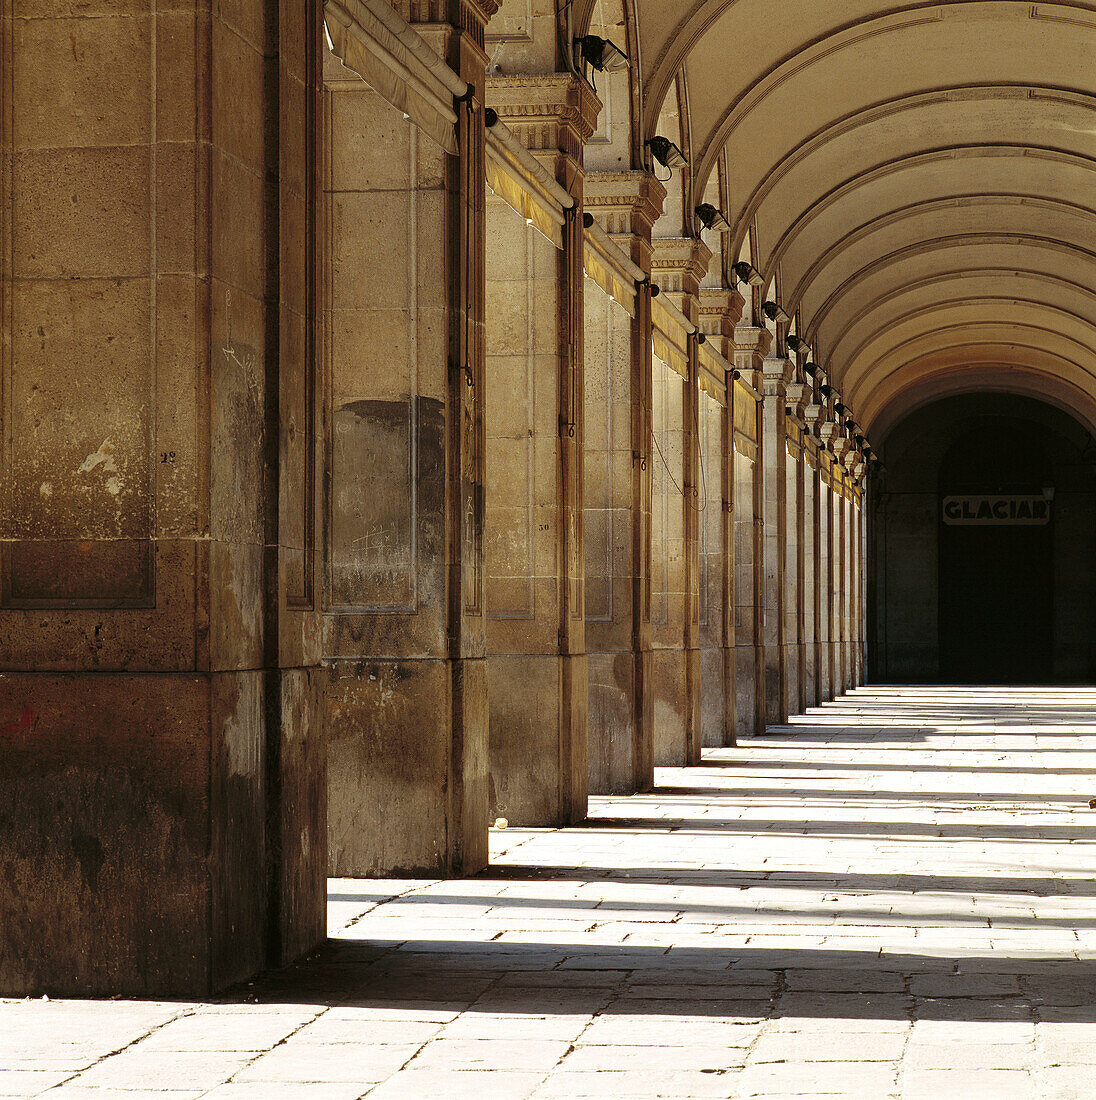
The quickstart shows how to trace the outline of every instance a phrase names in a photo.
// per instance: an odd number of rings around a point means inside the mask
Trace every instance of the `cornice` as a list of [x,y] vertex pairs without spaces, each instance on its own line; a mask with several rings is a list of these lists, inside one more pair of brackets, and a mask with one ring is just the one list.
[[792,375],[792,365],[789,359],[778,357],[766,357],[762,364],[762,393],[767,398],[773,397],[785,400],[787,393],[787,387]]
[[701,282],[707,273],[713,253],[701,239],[689,237],[658,238],[652,242],[652,273],[662,290],[671,293],[698,296]]
[[584,203],[586,210],[601,221],[603,228],[611,235],[635,234],[649,239],[652,226],[662,214],[667,193],[661,182],[650,173],[642,171],[621,172],[590,172],[584,178]]
[[393,8],[408,22],[414,24],[448,24],[468,32],[482,49],[484,43],[485,30],[489,21],[499,10],[501,0],[390,0]]
[[587,82],[571,74],[554,73],[529,75],[495,76],[487,78],[487,103],[530,150],[560,150],[578,158],[596,128],[598,116],[603,105]]
[[699,313],[701,330],[708,334],[717,334],[733,338],[736,326],[741,319],[745,301],[741,294],[729,288],[701,288],[699,292]]
[[[747,325],[739,325],[735,327],[734,338],[734,345],[736,364],[741,369],[757,369],[757,365],[753,360],[759,361],[766,356],[772,344],[773,337],[771,332],[765,328]],[[744,365],[739,363],[739,356],[744,360]]]

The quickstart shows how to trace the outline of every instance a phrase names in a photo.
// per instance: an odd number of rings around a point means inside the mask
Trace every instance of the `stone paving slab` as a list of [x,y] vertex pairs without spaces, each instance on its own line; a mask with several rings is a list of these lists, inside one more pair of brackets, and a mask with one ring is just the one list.
[[331,945],[320,956],[209,1004],[119,1001],[0,1001],[0,1098],[261,1100],[650,1098],[811,1097],[1090,1099],[1096,1089],[1096,814],[1086,804],[1096,793],[1096,690],[862,689],[736,748],[707,750],[702,767],[661,770],[651,795],[592,799],[589,824],[580,828],[494,831],[491,869],[471,880],[330,880]]

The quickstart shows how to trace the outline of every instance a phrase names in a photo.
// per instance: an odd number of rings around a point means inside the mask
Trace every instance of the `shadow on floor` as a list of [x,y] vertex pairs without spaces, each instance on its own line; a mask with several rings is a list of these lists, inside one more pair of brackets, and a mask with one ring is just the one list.
[[320,1003],[393,1010],[511,1013],[521,1015],[603,1013],[753,1019],[803,1017],[882,1020],[1029,1021],[1042,1018],[1096,1023],[1096,962],[1065,958],[1012,958],[1006,953],[955,960],[926,955],[836,950],[740,948],[730,950],[645,947],[593,947],[579,944],[430,941],[386,941],[334,940],[311,962],[268,975],[253,986],[249,999],[263,1003]]

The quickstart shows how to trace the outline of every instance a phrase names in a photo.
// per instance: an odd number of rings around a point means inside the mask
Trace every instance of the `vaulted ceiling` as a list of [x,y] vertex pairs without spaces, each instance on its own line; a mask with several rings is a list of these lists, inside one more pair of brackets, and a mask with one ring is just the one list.
[[756,226],[755,262],[770,281],[778,277],[782,299],[864,425],[893,418],[895,403],[908,407],[941,392],[987,387],[1035,392],[1096,417],[1096,4],[991,0],[890,4],[869,0],[686,0],[634,0],[646,137],[679,73],[684,71],[697,195],[726,151],[725,203],[735,250]]

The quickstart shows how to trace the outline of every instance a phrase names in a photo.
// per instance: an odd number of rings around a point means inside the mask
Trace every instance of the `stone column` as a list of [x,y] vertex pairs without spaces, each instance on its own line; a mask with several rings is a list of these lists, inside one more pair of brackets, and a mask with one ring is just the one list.
[[764,649],[764,685],[765,715],[767,724],[781,724],[787,721],[789,704],[786,668],[784,607],[785,599],[785,573],[787,566],[786,499],[787,477],[787,447],[785,429],[786,388],[791,378],[791,364],[787,359],[776,357],[764,359],[762,380],[764,401],[761,445],[764,487],[763,526],[764,595],[762,629]]
[[[721,633],[723,708],[721,744],[731,746],[737,744],[738,714],[737,694],[738,680],[736,634],[736,527],[735,518],[736,496],[736,465],[734,405],[734,370],[725,373],[726,401],[723,411],[722,448],[718,469],[721,482],[722,511],[721,518],[723,551],[721,569],[721,584],[712,592],[721,591],[722,604],[717,615]],[[745,299],[736,291],[728,289],[702,288],[700,292],[700,325],[708,340],[713,342],[724,359],[733,364],[735,349],[735,329],[742,316]],[[709,501],[715,497],[709,488]]]
[[823,505],[822,463],[818,433],[822,410],[821,406],[810,403],[804,410],[807,438],[807,461],[804,484],[804,510],[806,531],[804,580],[807,597],[804,628],[807,706],[818,706],[824,699],[822,682],[823,668],[821,624],[824,587],[823,564],[823,533],[821,509]]
[[850,621],[850,687],[858,687],[862,684],[863,612],[861,597],[863,540],[862,535],[862,511],[859,501],[861,475],[863,468],[862,460],[856,451],[850,451],[846,463],[854,498],[849,504],[851,536],[849,605]]
[[[698,480],[698,346],[695,332],[688,339],[688,377],[682,380],[682,498],[684,533],[682,563],[671,572],[682,579],[681,600],[673,599],[669,618],[652,636],[656,696],[655,763],[662,766],[698,764],[701,756],[700,667],[699,641]],[[692,238],[667,238],[653,241],[652,276],[668,299],[695,327],[699,319],[699,287],[711,260],[711,252],[701,240]],[[663,703],[664,725],[657,724],[659,702]]]
[[582,205],[584,173],[581,150],[593,132],[601,105],[586,82],[569,74],[488,78],[488,102],[502,121],[576,200],[565,219],[561,252],[500,201],[492,204],[487,265],[488,416],[487,421],[487,660],[490,719],[491,814],[525,826],[566,825],[586,818],[588,782],[587,735],[588,694],[585,637],[583,534],[583,390],[584,290]]
[[450,154],[365,85],[333,70],[325,99],[327,218],[332,234],[327,259],[328,404],[324,653],[328,666],[326,698],[330,768],[329,865],[334,875],[365,876],[389,873],[474,873],[487,861],[487,693],[484,645],[483,497],[484,415],[484,23],[497,7],[492,0],[456,0],[448,5],[453,23],[429,23],[436,5],[415,0],[409,11],[425,41],[474,91],[455,106],[457,155]]
[[759,736],[765,732],[765,709],[764,674],[765,654],[762,631],[764,590],[763,523],[763,469],[760,442],[762,435],[761,366],[771,343],[771,334],[764,328],[738,325],[734,339],[734,362],[739,378],[733,389],[732,413],[735,424],[735,610],[737,730],[742,737]]
[[319,675],[315,498],[318,481],[318,389],[315,263],[319,233],[315,139],[321,31],[318,7],[303,0],[243,1],[199,13],[179,4],[151,20],[144,5],[16,5],[5,4],[0,22],[2,319],[0,374],[4,391],[0,493],[0,994],[200,998],[321,944],[325,933],[324,741],[316,703]]
[[867,540],[866,535],[867,519],[866,496],[866,464],[861,457],[854,468],[854,479],[858,488],[859,502],[856,511],[857,537],[857,577],[856,596],[857,600],[856,623],[856,682],[859,687],[866,682],[866,619],[867,607],[865,589],[867,565]]
[[[785,626],[786,676],[788,684],[788,707],[790,713],[801,714],[806,706],[805,608],[810,596],[806,582],[807,538],[810,529],[806,520],[805,503],[806,453],[804,409],[810,393],[809,387],[801,383],[788,383],[786,411],[789,441],[789,462],[787,470],[785,603],[784,608]],[[790,439],[794,425],[796,440]]]
[[836,489],[837,526],[836,531],[836,549],[837,578],[835,586],[836,604],[836,682],[840,693],[846,692],[850,686],[849,647],[849,597],[851,544],[850,511],[847,495],[847,478],[845,459],[850,445],[848,439],[843,436],[835,436],[833,445],[837,462],[835,471],[839,480]]
[[833,698],[832,626],[833,584],[832,557],[832,527],[833,513],[828,451],[822,446],[819,453],[820,465],[818,508],[819,548],[818,571],[818,675],[820,702],[827,702]]
[[820,425],[820,435],[827,452],[828,484],[826,492],[826,517],[828,528],[828,536],[826,541],[828,562],[828,585],[825,595],[827,625],[826,668],[829,685],[828,698],[835,698],[843,692],[840,661],[842,630],[841,604],[840,599],[842,576],[841,505],[841,465],[833,451],[842,444],[841,428],[835,423],[827,422]]
[[[586,461],[586,635],[589,689],[588,741],[590,790],[594,793],[626,793],[649,790],[653,784],[653,742],[649,665],[651,608],[650,589],[651,484],[651,300],[649,283],[637,288],[635,314],[630,319],[620,306],[607,305],[607,361],[598,357],[599,344],[591,342],[588,320],[585,358],[587,446],[591,423],[603,423],[607,449],[605,467]],[[588,173],[584,182],[584,207],[648,276],[651,269],[651,228],[661,213],[666,191],[653,175],[644,172]],[[604,294],[595,286],[590,293],[604,300]]]

